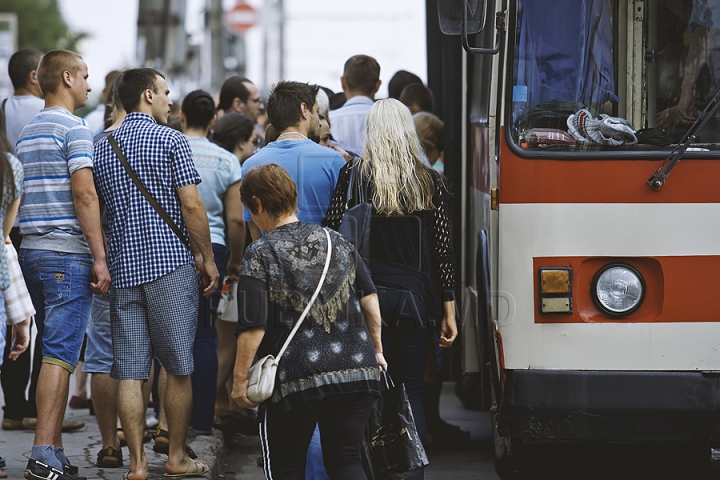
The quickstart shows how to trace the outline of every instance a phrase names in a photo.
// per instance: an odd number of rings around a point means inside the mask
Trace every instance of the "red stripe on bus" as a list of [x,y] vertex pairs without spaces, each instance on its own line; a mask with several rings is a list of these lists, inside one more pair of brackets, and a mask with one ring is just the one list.
[[[535,323],[654,323],[677,322],[720,322],[720,296],[717,291],[720,280],[720,256],[669,256],[661,257],[533,257],[533,272],[526,272],[534,277]],[[629,315],[620,318],[606,314],[596,305],[591,291],[593,278],[600,269],[611,263],[624,263],[632,266],[639,271],[645,281],[645,297],[640,307]],[[573,310],[572,314],[541,314],[540,309],[540,297],[539,271],[540,267],[571,267],[573,272],[572,286]]]
[[720,174],[720,160],[704,159],[684,159],[676,166],[660,191],[654,191],[646,183],[664,160],[632,160],[622,157],[622,152],[618,152],[618,158],[610,160],[582,159],[556,159],[520,158],[508,146],[503,135],[501,148],[499,186],[501,204],[558,203],[720,203],[720,189],[717,185]]

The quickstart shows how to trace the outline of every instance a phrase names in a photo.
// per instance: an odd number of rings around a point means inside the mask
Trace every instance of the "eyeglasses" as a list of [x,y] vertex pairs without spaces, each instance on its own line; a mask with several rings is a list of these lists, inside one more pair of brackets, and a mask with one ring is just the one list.
[[254,146],[256,146],[260,145],[261,142],[259,138],[255,137],[251,142]]

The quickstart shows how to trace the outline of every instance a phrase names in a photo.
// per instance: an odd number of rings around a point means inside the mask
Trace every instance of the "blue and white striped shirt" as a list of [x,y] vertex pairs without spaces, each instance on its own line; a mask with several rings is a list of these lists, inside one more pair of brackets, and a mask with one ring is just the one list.
[[46,250],[71,253],[91,253],[78,221],[72,197],[71,175],[80,169],[93,167],[93,135],[86,122],[62,107],[53,107],[41,110],[24,128],[16,145],[16,153],[23,166],[25,196],[19,211],[19,225],[23,237],[21,248]]
[[[106,212],[110,233],[108,239],[109,269],[114,288],[127,288],[145,284],[163,276],[186,264],[194,265],[194,258],[191,253],[144,197],[128,175],[106,137],[95,145],[94,177],[99,196],[106,206]],[[187,228],[182,216],[181,205],[176,192],[179,188],[192,184],[199,184],[201,180],[195,168],[190,147],[186,138],[182,133],[158,124],[149,114],[129,113],[119,128],[112,133],[128,162],[141,181],[187,238]]]

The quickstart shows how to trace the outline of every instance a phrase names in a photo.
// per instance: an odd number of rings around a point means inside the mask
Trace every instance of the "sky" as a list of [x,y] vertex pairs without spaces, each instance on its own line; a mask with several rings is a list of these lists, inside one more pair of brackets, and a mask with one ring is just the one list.
[[[285,52],[285,79],[311,82],[326,86],[335,91],[341,91],[340,78],[345,60],[353,55],[362,53],[375,57],[380,64],[382,85],[377,98],[387,97],[387,82],[397,70],[406,69],[426,80],[425,0],[284,0],[286,15]],[[89,32],[90,38],[81,43],[80,51],[89,67],[92,96],[98,96],[104,86],[104,75],[111,70],[136,66],[137,2],[131,1],[89,0],[59,0],[64,19],[73,30]],[[262,87],[263,69],[262,47],[263,41],[262,29],[258,25],[245,35],[248,59],[246,76]],[[187,0],[186,30],[192,35],[192,41],[198,43],[203,40],[203,19],[206,0]],[[256,8],[261,9],[266,0],[247,0]],[[223,0],[225,9],[231,8],[237,0]]]

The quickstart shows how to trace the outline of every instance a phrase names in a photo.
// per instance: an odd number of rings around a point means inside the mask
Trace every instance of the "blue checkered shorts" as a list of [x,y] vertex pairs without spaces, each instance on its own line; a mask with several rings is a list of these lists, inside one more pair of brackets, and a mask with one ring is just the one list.
[[127,288],[110,288],[110,315],[113,345],[113,365],[110,377],[120,380],[148,380],[153,354],[158,356],[167,373],[175,375],[189,375],[194,371],[193,346],[197,325],[198,296],[200,289],[200,281],[194,265],[182,265],[172,272],[146,284]]

